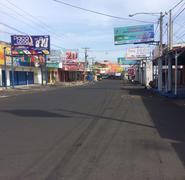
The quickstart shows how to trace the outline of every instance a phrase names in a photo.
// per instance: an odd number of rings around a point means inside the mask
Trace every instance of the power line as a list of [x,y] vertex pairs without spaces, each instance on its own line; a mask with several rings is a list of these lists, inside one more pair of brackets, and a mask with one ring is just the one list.
[[[176,11],[174,14],[176,14],[180,12],[178,11],[182,11],[180,10],[184,7],[185,3],[185,1]],[[176,15],[174,15],[174,16],[175,16]]]
[[21,19],[17,18],[11,14],[4,11],[0,10],[0,12],[4,13],[2,14],[8,16],[9,17],[13,17],[11,18],[18,20],[16,21],[20,21],[24,23],[25,24],[29,25],[29,27],[33,29],[35,32],[36,28],[31,24],[27,23],[28,22],[23,20],[25,19]]
[[[23,9],[22,9],[13,3],[9,0],[6,0],[7,2],[18,9],[23,12],[27,15],[31,17],[31,18],[35,20],[35,19],[47,29],[49,29],[47,30],[56,36],[59,36],[57,37],[62,38],[61,35],[58,34],[53,31],[52,28],[48,27],[48,25],[43,21],[38,18],[37,18],[28,12]],[[61,34],[64,36],[65,36],[65,34]]]
[[[10,29],[22,34],[26,35],[28,33],[26,33],[15,28],[4,23],[0,22],[0,24]],[[14,34],[6,31],[5,31],[0,30],[0,32],[11,35]],[[52,43],[51,45],[59,48],[64,49],[63,47],[57,45]]]
[[64,2],[60,0],[52,0],[54,1],[61,4],[71,7],[76,8],[74,9],[79,9],[84,11],[89,12],[100,15],[116,19],[124,20],[135,21],[145,23],[153,23],[155,22],[144,21],[136,19],[128,18],[120,17],[108,14],[107,14],[100,12],[84,8],[83,8],[79,6],[74,5]]
[[25,35],[26,34],[28,33],[25,33],[13,27],[2,22],[0,22],[0,24],[6,27],[8,27],[8,28],[20,33]]
[[14,33],[7,32],[9,31],[0,30],[0,34],[1,33],[12,35]]
[[158,21],[155,31],[154,35],[155,34],[156,34],[159,27],[159,21]]
[[185,22],[181,23],[183,24],[179,24],[176,22],[174,22],[175,24],[179,26],[179,28],[172,34],[176,35],[179,34],[179,37],[183,30],[184,32],[184,29],[183,29],[185,25]]
[[[7,0],[7,2],[17,9],[25,14],[26,14],[26,18],[25,15],[22,14],[11,8],[0,2],[0,5],[8,9],[18,15],[24,19],[28,19],[30,21],[34,24],[35,24],[35,25],[37,29],[39,28],[48,32],[53,34],[57,39],[61,40],[62,37],[58,35],[54,32],[53,33],[50,29],[49,31],[47,26],[46,28],[47,25],[44,24],[43,26],[43,22],[40,20],[39,20],[35,17],[24,10],[20,8],[11,2]],[[27,23],[27,24],[31,25],[28,23]]]
[[176,18],[177,19],[178,15],[179,17],[181,13],[182,15],[182,13],[185,9],[184,7],[173,19],[173,22]]
[[179,2],[170,9],[170,10],[174,10],[177,6],[178,8],[178,4],[179,5],[185,0],[182,0]]
[[14,7],[18,9],[22,12],[23,12],[34,20],[36,20],[40,23],[41,23],[44,28],[47,29],[48,32],[50,32],[56,36],[60,37],[61,38],[60,36],[51,30],[51,28],[49,28],[47,24],[46,24],[42,21],[34,16],[23,9],[19,7],[10,1],[9,0],[5,0]]

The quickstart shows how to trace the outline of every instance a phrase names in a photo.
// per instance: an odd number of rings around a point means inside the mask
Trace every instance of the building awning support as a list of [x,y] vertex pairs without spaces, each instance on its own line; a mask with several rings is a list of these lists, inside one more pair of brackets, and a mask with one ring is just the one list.
[[174,94],[177,96],[178,80],[178,58],[179,56],[177,52],[175,54],[175,87]]

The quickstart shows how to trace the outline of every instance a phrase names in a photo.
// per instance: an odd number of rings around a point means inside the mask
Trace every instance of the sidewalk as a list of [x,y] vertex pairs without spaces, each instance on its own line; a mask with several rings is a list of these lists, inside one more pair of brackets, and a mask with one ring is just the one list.
[[4,87],[0,87],[0,98],[11,97],[9,96],[14,96],[22,94],[29,94],[29,93],[45,91],[52,90],[59,88],[67,88],[72,87],[81,86],[89,84],[89,82],[85,81],[86,82],[80,81],[78,82],[62,82],[55,84],[48,84],[47,86],[43,85],[40,85],[36,84],[27,86],[27,85],[22,86],[22,85],[17,86],[13,89],[10,87],[9,86],[6,90]]

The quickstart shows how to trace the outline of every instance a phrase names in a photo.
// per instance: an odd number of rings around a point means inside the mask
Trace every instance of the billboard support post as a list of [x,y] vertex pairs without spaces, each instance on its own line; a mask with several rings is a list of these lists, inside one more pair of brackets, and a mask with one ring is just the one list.
[[154,25],[152,24],[148,24],[146,25],[131,26],[123,27],[118,27],[114,28],[114,44],[117,45],[132,44],[136,44],[147,43],[154,42]]
[[6,90],[7,88],[7,73],[6,75],[7,71],[7,67],[6,56],[6,47],[4,47],[4,63],[5,77],[5,85],[4,83]]
[[47,65],[47,59],[48,57],[49,56],[45,55],[45,83],[46,87],[48,83],[48,78]]
[[12,81],[12,87],[14,90],[14,69],[13,56],[11,54],[11,67]]
[[42,68],[43,65],[42,64],[40,65],[41,69],[41,83],[43,86],[43,66]]
[[163,18],[164,16],[162,12],[160,14],[160,42],[159,46],[160,52],[160,56],[162,56],[163,50]]

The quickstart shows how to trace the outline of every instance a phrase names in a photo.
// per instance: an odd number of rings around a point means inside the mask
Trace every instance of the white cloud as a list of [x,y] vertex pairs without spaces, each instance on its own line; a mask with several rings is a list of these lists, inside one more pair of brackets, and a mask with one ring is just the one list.
[[[142,23],[131,21],[124,21],[103,16],[98,15],[69,7],[55,2],[52,0],[33,0],[29,1],[21,0],[9,0],[19,7],[23,9],[33,16],[40,19],[52,29],[53,33],[47,31],[39,22],[35,23],[27,18],[26,14],[22,18],[9,9],[5,8],[6,7],[0,9],[9,13],[13,13],[16,18],[21,19],[21,21],[17,21],[8,16],[4,15],[1,21],[17,28],[25,32],[37,34],[45,33],[51,35],[52,42],[60,46],[68,48],[81,48],[82,46],[86,46],[97,49],[111,49],[118,48],[113,45],[113,27],[121,26],[136,25]],[[139,1],[135,0],[93,0],[89,1],[85,0],[63,0],[63,1],[79,6],[96,11],[122,17],[128,17],[128,14],[138,12],[157,12],[169,10],[178,1],[174,0],[154,0],[156,1],[142,0]],[[132,17],[139,19],[149,21],[157,21],[158,17],[155,17],[144,15]],[[9,4],[5,1],[1,2],[10,8],[17,11],[17,9]],[[109,53],[105,55],[111,57],[116,56],[117,53]],[[54,34],[62,35],[63,39],[58,39]],[[9,35],[3,35],[3,39],[7,39],[9,42]],[[21,11],[19,11],[20,14],[25,14]],[[22,20],[27,22],[28,24],[22,22]],[[40,28],[38,28],[38,24],[40,24]],[[0,27],[1,29],[5,27]]]

